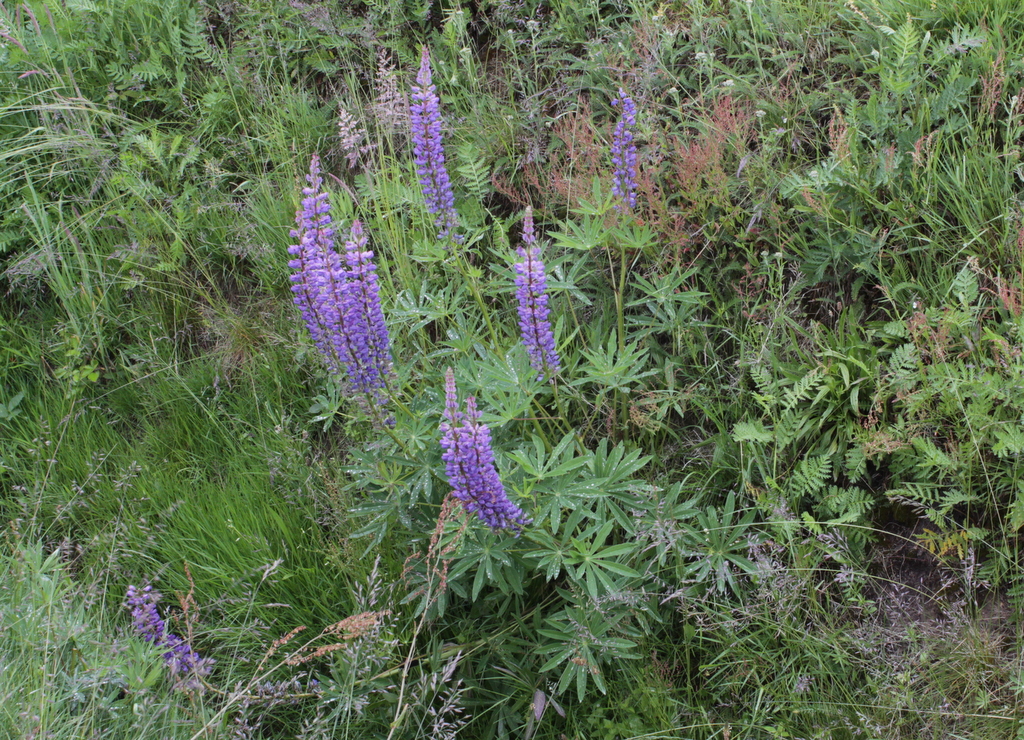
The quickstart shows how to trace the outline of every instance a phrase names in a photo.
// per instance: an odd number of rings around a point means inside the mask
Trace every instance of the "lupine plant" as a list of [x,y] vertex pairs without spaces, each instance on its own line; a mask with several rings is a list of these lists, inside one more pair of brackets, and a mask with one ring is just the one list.
[[131,611],[134,629],[143,639],[164,650],[163,657],[173,676],[180,685],[190,688],[200,688],[202,678],[208,675],[212,669],[214,660],[201,658],[183,638],[167,631],[166,623],[160,616],[156,605],[162,596],[149,585],[140,589],[134,586],[129,586],[126,596],[125,604]]
[[350,371],[355,387],[362,392],[376,394],[385,387],[387,379],[391,372],[390,340],[381,305],[376,267],[373,261],[374,253],[366,249],[368,239],[359,220],[354,220],[345,246],[345,258],[347,269],[345,276],[344,313],[346,330],[355,355]]
[[516,534],[531,521],[521,509],[509,500],[495,466],[489,428],[480,422],[480,414],[474,397],[467,398],[465,412],[460,411],[453,369],[448,368],[445,375],[445,409],[441,425],[443,456],[453,495],[462,502],[468,512],[475,514],[493,530],[508,529]]
[[313,156],[301,207],[296,214],[297,228],[290,233],[299,242],[288,249],[293,258],[288,264],[295,272],[291,277],[294,302],[298,306],[313,339],[332,372],[337,373],[345,369],[353,389],[381,401],[391,366],[389,334],[384,321],[372,251],[366,250],[367,238],[359,221],[354,221],[345,244],[344,260],[336,250],[329,206],[320,171],[319,157]]
[[[546,617],[551,629],[539,653],[548,656],[541,670],[560,670],[559,693],[573,683],[581,699],[590,677],[603,692],[602,666],[631,655],[636,642],[621,636],[634,633],[624,625],[638,614],[631,606],[644,590],[637,580],[640,574],[629,562],[638,548],[631,540],[636,530],[622,511],[645,512],[651,504],[630,492],[631,476],[648,460],[638,452],[602,443],[596,451],[586,449],[578,435],[566,431],[569,421],[558,405],[550,380],[563,368],[551,323],[546,269],[536,237],[533,208],[526,208],[513,276],[519,340],[526,356],[510,348],[506,356],[485,355],[478,363],[461,366],[482,385],[483,395],[470,394],[461,408],[453,367],[440,378],[429,365],[421,370],[424,381],[440,381],[444,394],[439,426],[444,475],[425,455],[423,414],[436,414],[429,395],[418,389],[419,401],[397,413],[392,462],[426,472],[404,495],[380,503],[375,494],[377,456],[370,452],[357,453],[351,479],[357,487],[369,486],[366,504],[356,510],[378,512],[363,531],[379,542],[392,517],[436,530],[430,549],[445,553],[442,570],[423,573],[418,634],[426,618],[444,612],[448,587],[473,599],[486,598],[488,582],[499,593],[524,597],[527,582],[538,579],[550,581],[565,573],[574,589],[573,605]],[[437,99],[430,77],[429,54],[424,50],[413,96],[412,119],[415,158],[423,194],[445,237],[456,224],[450,182],[444,166]],[[629,367],[605,369],[597,353],[575,363],[569,388],[597,386],[600,405],[610,391],[622,398],[645,375],[643,352],[619,356]],[[489,426],[482,422],[483,404],[513,423],[531,408],[541,413],[534,421],[534,433],[525,444],[515,438],[527,432],[519,423],[503,425],[504,446],[520,467],[513,487],[535,499],[537,524],[513,499],[498,473],[498,449]],[[627,208],[635,205],[635,147],[631,142],[636,109],[624,92],[618,102],[625,110],[614,140],[617,195]],[[418,494],[447,491],[486,527],[465,531],[443,513],[435,526],[424,518]],[[321,315],[348,317],[351,292],[340,292],[329,287],[314,292]],[[309,207],[321,220],[307,218],[309,235],[294,250],[324,242],[324,209],[308,187]],[[373,295],[360,315],[377,317],[358,326],[384,326],[375,281],[362,280],[363,295]],[[521,378],[520,362],[533,381],[512,380],[506,387],[522,386],[518,393],[495,393],[496,384],[484,378]],[[347,334],[350,323],[343,327],[347,347],[374,345],[361,334]],[[356,221],[346,254],[360,254],[362,234]],[[485,300],[476,301],[495,340],[499,336]],[[359,259],[350,256],[345,280],[358,278]],[[610,594],[634,593],[619,605],[609,602],[595,610]],[[585,626],[574,631],[569,625],[586,613]],[[462,582],[470,571],[476,572],[470,592]],[[368,366],[371,359],[350,349],[350,355]],[[625,526],[624,541],[617,541],[617,528]],[[624,332],[620,299],[617,324]],[[610,645],[608,650],[595,650],[598,643]],[[311,173],[311,189],[320,187]],[[301,289],[309,281],[295,280]]]
[[636,189],[637,150],[634,140],[634,131],[636,124],[636,105],[621,87],[617,96],[612,101],[612,105],[620,109],[620,118],[615,127],[611,150],[613,168],[613,193],[620,200],[616,207],[630,210],[636,207],[637,201]]
[[[87,3],[0,3],[0,173],[0,389],[0,506],[7,515],[0,571],[2,737],[196,740],[200,737],[411,740],[669,737],[1013,737],[1024,715],[1020,581],[1024,436],[1021,432],[1024,217],[1020,201],[1024,18],[1005,2],[943,4],[867,3],[687,3],[684,10],[628,3],[609,15],[569,0],[538,13],[534,3],[500,0],[423,16],[422,3],[374,3],[355,16],[316,3],[110,0]],[[162,621],[155,595],[133,585],[130,611],[114,603],[153,566],[170,590],[185,587],[174,563],[191,563],[207,626],[201,655],[218,660],[199,691],[178,691],[198,661],[191,632]],[[318,146],[292,241],[279,180],[308,146]],[[293,294],[313,341],[281,330],[284,245],[292,243]],[[311,384],[296,358],[321,362],[330,403],[305,411]],[[379,424],[338,412],[351,395]],[[415,79],[415,98],[398,93],[398,63]],[[914,608],[934,586],[941,619]],[[376,76],[366,64],[369,37],[381,56]],[[374,561],[377,587],[359,587]]]
[[291,238],[299,239],[298,243],[289,247],[288,252],[293,258],[287,265],[296,272],[289,278],[292,283],[293,301],[298,307],[316,346],[326,360],[332,372],[339,372],[339,363],[344,361],[344,357],[339,357],[330,334],[330,322],[338,323],[337,313],[328,314],[323,305],[323,281],[328,276],[326,260],[333,249],[334,230],[331,225],[330,209],[326,193],[322,188],[319,157],[315,154],[310,163],[310,171],[306,178],[308,185],[302,191],[304,196],[301,209],[296,212],[297,229],[290,231]]
[[432,73],[428,48],[423,47],[420,68],[412,89],[410,115],[414,158],[424,199],[429,213],[434,215],[439,238],[459,240],[455,230],[458,225],[458,216],[454,204],[454,196],[446,165],[442,136],[442,123],[439,98],[432,80]]
[[523,222],[522,239],[523,245],[516,249],[521,261],[515,264],[518,310],[522,340],[530,357],[531,365],[536,371],[550,375],[555,374],[561,364],[550,323],[545,269],[540,257],[540,248],[536,243],[532,207],[528,207]]

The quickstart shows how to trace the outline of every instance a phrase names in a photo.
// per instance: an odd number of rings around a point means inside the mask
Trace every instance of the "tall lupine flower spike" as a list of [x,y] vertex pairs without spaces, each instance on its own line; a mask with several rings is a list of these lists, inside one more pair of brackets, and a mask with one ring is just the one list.
[[288,249],[293,258],[288,265],[296,271],[291,277],[295,300],[318,349],[325,358],[332,373],[346,372],[354,391],[374,396],[380,403],[385,399],[381,392],[391,369],[389,337],[380,303],[379,288],[372,252],[366,249],[367,238],[359,221],[354,221],[346,243],[344,258],[336,251],[327,195],[322,189],[318,157],[314,156],[307,179],[309,186],[303,189],[304,199],[296,217],[298,228],[290,232],[299,242]]
[[453,371],[448,367],[445,378],[445,410],[441,424],[443,456],[453,496],[462,502],[467,512],[474,513],[486,524],[494,530],[508,529],[517,534],[531,522],[522,510],[509,500],[496,470],[489,428],[479,422],[481,415],[476,406],[475,398],[469,397],[466,402],[466,410],[464,414],[459,410]]
[[520,259],[515,265],[519,322],[522,340],[530,357],[531,367],[549,377],[559,370],[560,361],[549,319],[548,296],[546,292],[546,276],[544,266],[540,259],[540,247],[536,246],[532,207],[527,207],[524,219],[522,236],[523,246],[516,248]]
[[375,253],[366,250],[367,240],[360,221],[355,220],[351,228],[350,237],[346,242],[347,287],[344,314],[355,356],[349,373],[356,390],[366,393],[375,393],[386,387],[386,380],[391,371],[390,340],[381,305],[376,267],[372,260]]
[[633,142],[634,136],[633,130],[636,124],[636,107],[631,98],[620,88],[617,97],[611,101],[611,105],[621,107],[621,115],[614,131],[611,152],[614,169],[612,191],[620,199],[620,203],[616,205],[616,209],[634,209],[637,203],[636,189],[637,149]]
[[416,84],[412,86],[412,103],[410,107],[410,117],[414,157],[422,190],[428,211],[435,216],[435,225],[440,229],[439,238],[449,238],[458,241],[460,237],[452,232],[458,225],[458,216],[454,206],[454,197],[446,166],[442,140],[440,102],[433,82],[428,49],[423,47],[420,68],[416,78]]
[[298,244],[291,245],[287,251],[296,258],[287,263],[296,271],[290,278],[295,303],[299,308],[316,346],[327,362],[332,373],[340,373],[342,369],[351,370],[355,355],[343,312],[347,287],[347,273],[335,249],[330,207],[320,174],[320,158],[316,154],[311,159],[310,174],[305,177],[309,185],[303,189],[302,207],[296,212],[297,229],[290,231],[292,237],[298,239]]
[[293,301],[298,307],[316,346],[327,360],[332,372],[338,372],[338,359],[331,346],[329,321],[322,311],[321,295],[324,288],[325,271],[329,262],[329,255],[334,251],[333,238],[327,193],[323,191],[319,157],[314,154],[310,166],[310,172],[306,177],[308,186],[302,189],[303,196],[301,208],[296,212],[296,227],[289,234],[299,242],[288,247],[288,253],[294,257],[287,265],[296,272],[289,277],[292,283]]
[[164,649],[163,658],[174,676],[183,678],[185,687],[195,688],[199,686],[198,678],[209,674],[214,663],[213,659],[202,659],[181,637],[167,632],[165,623],[160,617],[156,604],[162,596],[150,586],[138,589],[130,585],[127,592],[125,605],[131,610],[134,628],[144,640]]

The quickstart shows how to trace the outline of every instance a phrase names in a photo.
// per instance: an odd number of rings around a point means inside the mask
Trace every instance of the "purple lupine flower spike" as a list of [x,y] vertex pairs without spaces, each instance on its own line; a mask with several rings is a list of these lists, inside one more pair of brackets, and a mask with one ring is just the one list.
[[445,408],[441,428],[442,432],[446,432],[450,428],[457,425],[462,421],[463,415],[458,406],[458,398],[454,375],[454,371],[450,367],[446,369],[445,378]]
[[633,142],[634,136],[633,130],[636,124],[636,107],[631,98],[620,88],[617,97],[611,101],[612,106],[621,106],[621,115],[614,131],[611,150],[614,169],[612,189],[621,202],[615,205],[617,209],[634,209],[637,203],[636,189],[637,157],[637,148]]
[[165,649],[162,657],[174,676],[191,675],[192,679],[186,681],[184,685],[195,688],[198,683],[195,679],[209,674],[214,661],[210,659],[202,659],[180,636],[167,632],[165,623],[160,617],[156,604],[162,596],[150,586],[139,589],[129,585],[127,592],[125,604],[131,611],[133,618],[133,626],[143,639]]
[[435,216],[435,225],[440,229],[439,237],[443,239],[450,238],[456,241],[461,239],[452,231],[458,227],[458,216],[454,206],[454,197],[446,166],[442,140],[440,102],[433,82],[428,49],[423,47],[421,65],[412,89],[412,103],[410,107],[410,116],[414,157],[422,190],[428,211]]
[[462,502],[468,512],[477,514],[478,518],[494,530],[508,529],[517,534],[531,522],[522,510],[509,500],[496,469],[489,428],[479,422],[480,415],[473,397],[467,399],[465,413],[459,412],[453,374],[450,367],[446,374],[446,405],[441,428],[443,432],[441,442],[446,469],[453,496]]
[[549,319],[548,296],[546,292],[546,276],[544,266],[540,258],[540,247],[536,246],[532,211],[532,207],[527,207],[523,225],[522,246],[516,249],[521,261],[515,264],[518,310],[522,341],[530,357],[531,366],[540,373],[551,376],[559,369],[560,361]]
[[363,332],[359,331],[358,316],[352,316],[348,310],[350,291],[350,281],[347,268],[341,257],[334,249],[332,244],[331,250],[322,258],[320,271],[315,280],[321,287],[318,297],[318,307],[322,321],[328,329],[331,353],[328,357],[328,363],[338,372],[338,368],[344,368],[355,391],[362,391],[360,369],[364,364]]
[[317,347],[325,357],[333,373],[338,371],[337,355],[332,351],[327,318],[322,312],[321,294],[323,290],[324,274],[328,257],[333,251],[333,233],[326,192],[322,190],[319,156],[313,155],[310,166],[310,173],[305,177],[309,185],[303,189],[302,207],[296,212],[296,228],[289,234],[299,242],[288,247],[288,251],[294,258],[287,263],[296,272],[290,276],[294,299]]
[[350,372],[354,386],[362,393],[375,393],[385,387],[387,378],[391,371],[390,341],[380,301],[378,279],[372,251],[366,250],[367,238],[359,221],[355,219],[350,231],[350,237],[346,242],[347,286],[345,317],[357,358]]
[[159,593],[153,591],[151,586],[147,586],[140,590],[130,585],[127,590],[126,605],[131,609],[133,620],[133,625],[138,633],[148,642],[159,644],[163,641],[166,631],[165,622],[160,618],[156,603],[160,597]]
[[303,191],[302,207],[296,213],[297,228],[289,233],[300,242],[289,247],[289,251],[295,258],[287,264],[296,271],[290,278],[295,303],[299,308],[316,346],[325,359],[332,373],[340,373],[343,369],[350,370],[354,360],[353,346],[346,328],[343,310],[347,288],[347,274],[335,249],[330,207],[320,174],[320,158],[314,154],[306,180],[309,184]]
[[294,302],[298,305],[315,343],[333,373],[346,372],[353,390],[374,396],[380,403],[386,399],[381,392],[391,371],[390,342],[380,302],[379,285],[372,251],[365,249],[368,240],[359,221],[354,221],[345,245],[344,257],[337,252],[326,193],[322,188],[318,157],[313,156],[301,207],[296,215],[297,228],[290,233],[299,241],[288,249],[293,258],[288,265],[296,271],[291,277]]

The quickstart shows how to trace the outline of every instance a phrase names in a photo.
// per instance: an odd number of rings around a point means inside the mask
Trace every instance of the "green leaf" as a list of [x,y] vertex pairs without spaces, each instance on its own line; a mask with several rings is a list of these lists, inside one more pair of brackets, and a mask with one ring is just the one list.
[[767,443],[773,442],[774,437],[772,430],[766,429],[761,421],[751,421],[747,422],[740,422],[734,425],[732,437],[736,442],[748,441]]

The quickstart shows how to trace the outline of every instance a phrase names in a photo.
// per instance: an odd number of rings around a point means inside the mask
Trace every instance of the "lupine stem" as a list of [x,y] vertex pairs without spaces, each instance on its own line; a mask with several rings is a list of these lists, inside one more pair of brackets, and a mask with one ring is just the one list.
[[471,293],[480,310],[488,330],[492,351],[499,352],[500,344],[497,333],[490,317],[490,313],[487,308],[477,282],[478,278],[473,275],[470,270],[470,266],[466,260],[464,255],[460,253],[456,257],[456,263],[460,272],[467,282]]
[[[624,297],[626,278],[626,249],[620,244],[619,284],[615,294],[616,299],[617,317],[618,342],[620,357],[625,356],[626,340],[624,317]],[[620,425],[623,429],[628,422],[628,400],[625,393],[618,390],[619,400],[619,409]]]
[[[612,102],[613,106],[620,108],[621,114],[613,135],[612,148],[612,162],[614,166],[612,190],[619,200],[615,207],[617,211],[631,212],[637,203],[636,188],[637,149],[634,140],[633,129],[636,123],[636,105],[621,87],[617,96]],[[618,285],[614,288],[618,336],[618,346],[620,354],[625,354],[626,338],[624,316],[624,300],[626,277],[626,249],[620,245],[619,276]],[[623,429],[628,422],[628,400],[624,392],[617,390],[617,401],[620,424]]]

